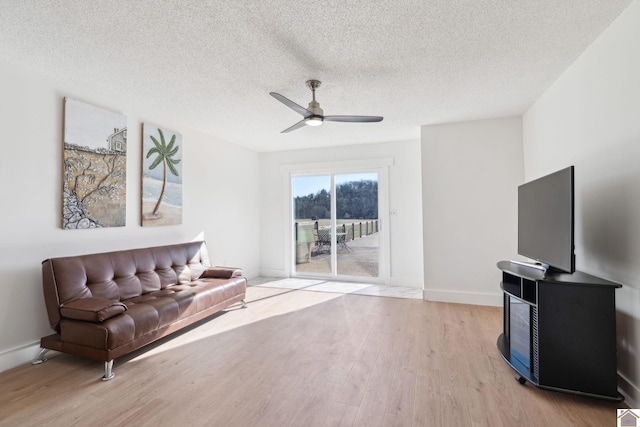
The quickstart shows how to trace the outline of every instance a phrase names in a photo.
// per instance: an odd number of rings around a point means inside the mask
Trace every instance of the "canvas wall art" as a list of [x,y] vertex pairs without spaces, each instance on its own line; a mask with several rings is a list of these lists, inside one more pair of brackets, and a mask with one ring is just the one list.
[[124,226],[126,222],[126,171],[127,137],[126,117],[121,114],[65,97],[64,105],[63,195],[62,229],[81,229]]
[[142,182],[142,226],[153,226],[176,225],[182,223],[182,158],[183,154],[182,143],[182,134],[145,123],[143,127]]

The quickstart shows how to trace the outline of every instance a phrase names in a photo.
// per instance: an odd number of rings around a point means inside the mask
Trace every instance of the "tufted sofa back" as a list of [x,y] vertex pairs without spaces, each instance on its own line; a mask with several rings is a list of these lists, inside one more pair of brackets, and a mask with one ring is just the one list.
[[200,277],[206,268],[211,266],[205,243],[201,241],[165,246],[47,259],[42,264],[44,294],[48,316],[52,328],[58,330],[60,319],[60,305],[82,298],[98,297],[117,301],[121,301],[174,285],[190,282]]

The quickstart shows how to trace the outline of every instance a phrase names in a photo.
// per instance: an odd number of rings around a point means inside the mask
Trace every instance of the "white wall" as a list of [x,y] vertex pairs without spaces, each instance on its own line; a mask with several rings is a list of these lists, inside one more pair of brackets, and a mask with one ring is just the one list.
[[289,276],[291,267],[287,253],[287,231],[289,216],[286,189],[289,176],[280,169],[289,165],[330,162],[363,161],[387,158],[393,158],[393,165],[389,167],[389,208],[398,214],[389,217],[390,257],[390,285],[422,288],[422,269],[421,218],[420,145],[418,140],[386,143],[279,152],[260,153],[261,215],[261,266],[263,275],[281,277]]
[[576,265],[579,270],[624,284],[616,293],[617,316],[618,370],[622,377],[620,383],[624,393],[636,402],[640,402],[640,51],[637,44],[640,39],[640,0],[635,0],[524,115],[523,121],[525,164],[525,176],[529,180],[569,165],[575,165],[576,247]]
[[522,125],[520,117],[426,126],[421,129],[422,148],[423,227],[425,299],[487,305],[502,305],[502,296],[499,285],[502,276],[495,264],[500,260],[512,260],[517,253],[517,186],[523,183]]
[[[3,197],[0,218],[0,371],[28,361],[37,354],[37,343],[40,337],[52,333],[46,317],[41,286],[41,260],[52,257],[183,242],[199,238],[206,238],[213,263],[243,267],[248,275],[257,275],[259,271],[259,249],[256,243],[259,235],[258,154],[181,126],[180,110],[171,117],[156,116],[153,111],[142,111],[126,93],[96,93],[89,87],[80,87],[71,82],[53,81],[0,61],[0,128],[2,132],[2,166],[0,170],[0,193]],[[63,102],[65,95],[128,115],[127,201],[127,225],[123,227],[88,230],[61,230]],[[183,225],[141,228],[140,222],[141,126],[143,120],[183,133]]]

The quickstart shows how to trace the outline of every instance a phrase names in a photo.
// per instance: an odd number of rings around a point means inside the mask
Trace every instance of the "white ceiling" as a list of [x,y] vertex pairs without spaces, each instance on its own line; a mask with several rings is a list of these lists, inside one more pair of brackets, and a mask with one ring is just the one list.
[[[272,151],[337,145],[417,139],[422,125],[522,114],[623,10],[632,0],[330,0],[325,2],[302,0],[153,0],[62,0],[0,0],[0,59],[61,80],[83,84],[103,93],[124,93],[139,101],[139,111],[148,111],[151,117],[172,117],[173,121],[258,151]],[[302,118],[269,95],[273,90],[306,107],[312,96],[303,82],[311,78],[323,81],[316,97],[326,114],[382,115],[383,122],[363,124],[329,123],[284,134],[279,133]],[[92,102],[90,93],[82,101]]]

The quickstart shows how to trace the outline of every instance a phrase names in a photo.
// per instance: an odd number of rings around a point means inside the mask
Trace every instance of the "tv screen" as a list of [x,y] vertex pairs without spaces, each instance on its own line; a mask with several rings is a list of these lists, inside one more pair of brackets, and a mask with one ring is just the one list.
[[518,187],[518,253],[522,255],[565,272],[573,273],[575,269],[574,244],[574,167],[572,166],[524,184]]

